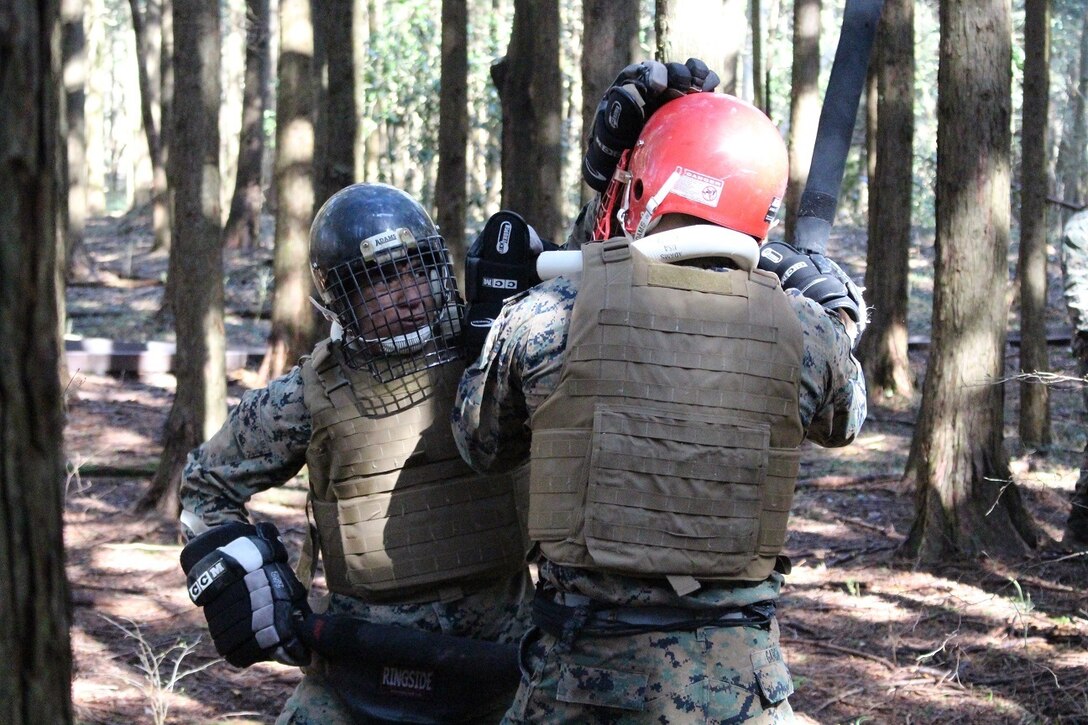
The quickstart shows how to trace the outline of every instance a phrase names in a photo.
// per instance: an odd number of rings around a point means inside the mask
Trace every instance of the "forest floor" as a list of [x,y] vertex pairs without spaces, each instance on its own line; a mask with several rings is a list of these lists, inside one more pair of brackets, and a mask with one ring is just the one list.
[[[1059,542],[1086,435],[1082,394],[1074,379],[1052,388],[1053,444],[1044,452],[1023,451],[1016,431],[1018,383],[1006,383],[1006,438],[1017,488],[1040,529],[1040,546],[1015,558],[984,557],[919,569],[897,555],[913,519],[913,493],[900,483],[921,396],[900,406],[873,405],[861,437],[846,449],[829,450],[806,445],[787,546],[793,565],[779,610],[784,649],[797,689],[790,702],[804,722],[824,723],[1088,723],[1088,552],[1071,550]],[[173,376],[161,373],[97,373],[78,368],[69,389],[65,449],[69,464],[64,531],[73,604],[74,704],[78,723],[272,723],[301,673],[270,662],[239,671],[216,658],[199,611],[189,603],[178,561],[180,548],[176,523],[162,516],[135,513],[135,504],[146,490],[161,447],[161,429],[173,398]],[[70,328],[76,336],[134,342],[172,339],[169,322],[156,318],[167,259],[153,252],[146,216],[92,219],[86,240],[96,279],[71,286],[67,294]],[[269,249],[227,254],[228,337],[231,349],[261,349],[266,331],[271,269]],[[923,234],[912,267],[912,361],[920,377],[925,365],[933,240]],[[296,546],[305,529],[304,484],[297,480],[256,498],[250,509],[258,518],[274,521]],[[1067,345],[1060,337],[1068,333],[1056,262],[1051,274],[1051,369],[1075,376]],[[848,229],[833,236],[830,252],[860,279],[865,264],[862,233]],[[233,402],[253,380],[252,368],[233,371],[230,390]],[[1009,375],[1019,363],[1016,346],[1009,346]]]

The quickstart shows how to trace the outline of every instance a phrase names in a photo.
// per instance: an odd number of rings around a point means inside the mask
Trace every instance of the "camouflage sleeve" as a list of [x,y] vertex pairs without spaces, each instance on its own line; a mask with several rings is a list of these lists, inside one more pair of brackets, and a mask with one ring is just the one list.
[[1064,295],[1074,332],[1088,332],[1088,209],[1075,214],[1068,219],[1063,230],[1061,255]]
[[478,471],[507,470],[527,460],[531,438],[528,422],[534,411],[556,387],[562,369],[567,331],[577,289],[576,282],[566,277],[558,277],[543,283],[508,302],[493,325],[479,357],[464,373],[458,389],[451,421],[458,447],[464,459]]
[[300,368],[296,367],[287,374],[270,382],[266,388],[247,391],[219,431],[188,455],[180,490],[182,509],[195,514],[210,526],[234,520],[248,520],[246,501],[257,492],[283,484],[292,478],[303,466],[312,428],[310,415],[303,401],[303,383]]
[[803,426],[807,432],[807,439],[824,447],[840,447],[851,443],[859,433],[867,413],[866,388],[861,366],[852,354],[850,340],[842,321],[826,311],[817,303],[803,296],[799,290],[787,290],[787,294],[801,322],[804,340],[799,407]]

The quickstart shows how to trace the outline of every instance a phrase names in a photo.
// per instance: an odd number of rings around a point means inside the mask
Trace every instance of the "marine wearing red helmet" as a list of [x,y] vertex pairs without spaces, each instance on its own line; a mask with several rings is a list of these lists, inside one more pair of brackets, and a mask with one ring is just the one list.
[[[624,235],[637,240],[645,236],[665,214],[686,214],[763,241],[776,218],[785,191],[788,175],[787,149],[777,128],[761,111],[741,99],[725,94],[700,93],[687,95],[665,104],[649,118],[636,144],[618,168],[606,197],[613,193],[612,204],[601,204],[600,215],[610,215],[617,201],[616,216]],[[599,215],[597,230],[603,229]]]

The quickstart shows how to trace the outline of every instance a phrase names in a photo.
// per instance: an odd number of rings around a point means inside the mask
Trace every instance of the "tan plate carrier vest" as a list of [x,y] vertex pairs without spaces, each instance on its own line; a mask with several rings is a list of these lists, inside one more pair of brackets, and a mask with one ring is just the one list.
[[568,330],[567,357],[557,388],[532,417],[529,533],[544,555],[556,563],[630,575],[706,580],[763,580],[770,574],[783,545],[798,469],[798,446],[804,437],[797,405],[803,339],[800,323],[773,275],[758,270],[718,272],[650,261],[620,240],[582,246],[584,271]]
[[462,461],[452,436],[449,415],[464,363],[456,362],[430,368],[383,385],[366,371],[354,371],[341,364],[327,341],[302,365],[305,401],[313,419],[313,434],[307,453],[311,507],[328,590],[370,601],[425,601],[459,596],[461,585],[485,583],[523,567],[526,546],[516,510],[514,474],[480,475]]

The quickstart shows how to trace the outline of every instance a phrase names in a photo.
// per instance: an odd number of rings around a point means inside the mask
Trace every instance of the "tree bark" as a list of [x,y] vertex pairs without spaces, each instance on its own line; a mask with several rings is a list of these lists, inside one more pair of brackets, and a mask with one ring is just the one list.
[[62,454],[63,424],[58,370],[56,275],[62,215],[58,186],[64,183],[63,146],[59,137],[62,82],[59,77],[61,59],[54,51],[61,34],[57,2],[14,0],[4,7],[7,22],[0,22],[0,107],[6,110],[0,129],[0,287],[0,337],[4,346],[0,359],[0,589],[0,717],[0,722],[22,725],[72,722],[71,694],[72,658],[68,630],[70,615],[62,533],[64,464]]
[[1011,477],[1003,444],[1004,369],[1010,176],[1011,52],[1010,8],[1007,0],[941,0],[938,86],[937,205],[932,336],[918,424],[907,463],[906,478],[916,484],[916,517],[903,549],[921,563],[941,563],[951,557],[1023,553],[1024,548],[1035,544],[1036,534]]
[[314,56],[314,90],[313,102],[315,110],[313,161],[314,213],[333,194],[356,180],[354,154],[358,122],[355,101],[353,36],[353,20],[352,3],[341,0],[313,0]]
[[[1088,8],[1083,15],[1080,38],[1078,63],[1071,63],[1068,95],[1071,99],[1070,107],[1063,120],[1062,137],[1058,153],[1056,174],[1060,183],[1061,199],[1077,206],[1088,203],[1088,184],[1085,180],[1088,176],[1088,115],[1086,107],[1088,103]],[[1073,210],[1063,208],[1062,219],[1063,226]]]
[[87,50],[84,27],[84,0],[62,0],[61,7],[62,31],[63,80],[65,95],[66,181],[66,204],[62,210],[66,216],[64,227],[66,234],[64,242],[65,254],[57,260],[65,279],[89,279],[94,273],[93,263],[85,249],[84,238],[88,201],[87,183],[85,107]]
[[[582,153],[584,154],[598,104],[620,70],[630,63],[642,60],[638,55],[639,8],[637,3],[619,2],[612,0],[583,0],[583,52],[581,58],[582,102]],[[588,202],[595,192],[583,182],[580,195],[583,203]]]
[[148,1],[146,18],[140,11],[138,0],[129,0],[137,51],[137,72],[140,95],[141,116],[152,167],[152,217],[155,239],[153,250],[169,251],[170,241],[169,214],[166,208],[166,173],[164,168],[160,128],[161,121],[156,121],[156,110],[161,108],[159,77],[159,65],[161,61],[161,4],[155,0]]
[[280,52],[277,71],[278,79],[276,150],[274,165],[274,183],[277,200],[274,251],[274,285],[271,327],[266,351],[259,375],[266,380],[280,375],[312,348],[317,329],[313,309],[308,300],[312,284],[309,272],[308,243],[315,198],[313,172],[314,157],[313,34],[309,0],[280,0]]
[[502,206],[522,214],[544,239],[562,240],[565,234],[562,205],[562,184],[561,77],[559,65],[559,21],[558,0],[515,0],[514,23],[507,52],[505,77],[500,89],[503,119],[502,158]]
[[701,59],[720,76],[721,83],[717,90],[737,95],[737,66],[746,38],[745,0],[656,0],[657,21],[660,25],[657,41],[656,57],[664,62],[683,62],[692,57]]
[[793,240],[799,201],[807,180],[820,114],[820,95],[818,86],[820,66],[821,0],[795,0],[793,22],[793,56],[791,76],[790,121],[788,137],[789,157],[789,175],[785,203],[785,240]]
[[905,405],[914,395],[914,383],[908,355],[909,256],[911,243],[912,171],[914,121],[913,106],[914,85],[913,0],[885,0],[871,70],[876,80],[870,84],[869,104],[875,107],[875,118],[868,124],[871,137],[868,240],[865,285],[870,301],[875,303],[869,324],[859,343],[857,354],[863,365],[871,398]]
[[467,150],[469,127],[468,96],[468,5],[466,0],[442,0],[441,74],[439,108],[439,160],[435,192],[438,224],[450,250],[457,276],[462,279],[466,250],[467,176]]
[[187,152],[174,156],[177,232],[171,248],[170,274],[174,276],[175,299],[186,303],[174,305],[176,348],[174,363],[177,385],[174,401],[164,427],[164,450],[153,480],[139,507],[144,510],[154,507],[166,515],[176,516],[180,509],[177,492],[187,453],[221,427],[226,411],[225,338],[223,312],[223,276],[219,182],[220,32],[218,4],[207,0],[174,0],[175,65],[175,114],[174,143]]
[[269,0],[246,0],[247,18],[245,69],[239,149],[235,186],[223,235],[223,247],[228,248],[247,248],[260,245],[260,222],[263,203],[262,173],[264,150],[264,117],[267,106],[267,93],[269,74]]
[[[1023,79],[1021,196],[1019,262],[1021,340],[1020,345],[1020,370],[1028,376],[1049,370],[1045,314],[1047,293],[1047,124],[1035,120],[1048,118],[1049,70],[1049,0],[1026,0],[1024,42],[1026,55]],[[1049,387],[1037,378],[1026,377],[1021,379],[1019,431],[1024,446],[1035,448],[1050,445]]]
[[752,69],[753,91],[753,104],[762,110],[769,116],[769,109],[763,76],[763,50],[762,9],[760,0],[750,0],[749,13],[752,42]]

